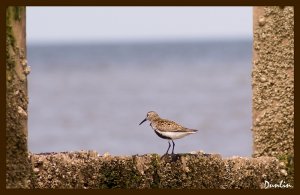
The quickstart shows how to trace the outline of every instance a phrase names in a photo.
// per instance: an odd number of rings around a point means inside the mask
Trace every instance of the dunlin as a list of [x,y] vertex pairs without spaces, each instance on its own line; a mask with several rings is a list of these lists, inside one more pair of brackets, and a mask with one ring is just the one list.
[[160,118],[158,114],[154,111],[150,111],[149,113],[148,111],[146,118],[138,125],[140,125],[146,121],[150,121],[150,125],[154,131],[160,138],[167,139],[169,144],[168,148],[165,154],[164,155],[168,154],[171,144],[170,145],[170,140],[171,140],[173,145],[172,154],[174,154],[174,150],[175,144],[173,140],[182,138],[186,136],[197,132],[198,130],[186,128],[172,121],[165,119]]

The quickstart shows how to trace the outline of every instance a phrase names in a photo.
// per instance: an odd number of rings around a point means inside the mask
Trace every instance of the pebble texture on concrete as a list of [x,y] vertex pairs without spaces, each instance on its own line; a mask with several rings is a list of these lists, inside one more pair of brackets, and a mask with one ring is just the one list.
[[196,152],[192,154],[179,154],[172,156],[167,156],[162,158],[155,154],[148,154],[140,156],[120,156],[114,157],[107,154],[100,156],[97,152],[89,151],[84,151],[80,152],[53,153],[45,154],[30,154],[29,157],[32,163],[35,176],[32,181],[33,188],[82,188],[86,189],[91,188],[133,188],[138,189],[143,188],[165,188],[180,189],[184,188],[195,189],[209,189],[256,188],[265,188],[265,181],[272,183],[278,183],[286,178],[286,172],[284,164],[280,163],[278,159],[273,157],[244,158],[240,157],[235,157],[226,159],[222,159],[220,155],[213,155]]
[[273,156],[277,157],[288,156],[294,157],[294,8],[286,6],[284,7],[254,7],[254,32],[253,55],[252,87],[253,89],[253,133],[254,149],[253,156]]

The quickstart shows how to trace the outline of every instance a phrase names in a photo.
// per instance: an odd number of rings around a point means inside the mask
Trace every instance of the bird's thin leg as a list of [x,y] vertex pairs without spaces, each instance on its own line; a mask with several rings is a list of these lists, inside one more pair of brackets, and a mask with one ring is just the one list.
[[168,141],[169,145],[167,150],[165,154],[166,155],[167,155],[170,147],[171,146],[170,141]]
[[172,141],[173,145],[172,154],[174,154],[174,150],[175,144],[173,140]]

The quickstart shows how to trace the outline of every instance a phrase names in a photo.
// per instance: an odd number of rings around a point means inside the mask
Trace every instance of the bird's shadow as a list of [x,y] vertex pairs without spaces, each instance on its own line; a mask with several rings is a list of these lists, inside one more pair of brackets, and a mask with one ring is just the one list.
[[165,154],[160,157],[161,160],[165,160],[167,162],[173,162],[177,161],[180,157],[181,156],[183,155],[177,154]]

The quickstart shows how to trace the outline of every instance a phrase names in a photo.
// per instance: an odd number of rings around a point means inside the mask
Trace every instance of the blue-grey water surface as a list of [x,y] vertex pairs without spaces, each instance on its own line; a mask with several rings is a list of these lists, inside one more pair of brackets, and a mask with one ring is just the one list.
[[252,150],[251,115],[251,70],[252,46],[251,40],[233,40],[231,41],[191,41],[150,43],[107,43],[56,45],[28,45],[28,62],[32,69],[28,78],[29,84],[29,150],[34,153],[85,150],[96,150],[101,154],[108,152],[113,155],[126,155],[150,153],[164,154],[168,146],[167,141],[160,138],[155,134],[147,122],[140,126],[138,125],[145,117],[147,112],[153,110],[159,113],[161,117],[171,119],[189,128],[200,129],[197,133],[175,141],[176,145],[175,152],[179,153],[203,150],[207,153],[218,153],[224,156],[241,155],[250,157]]

